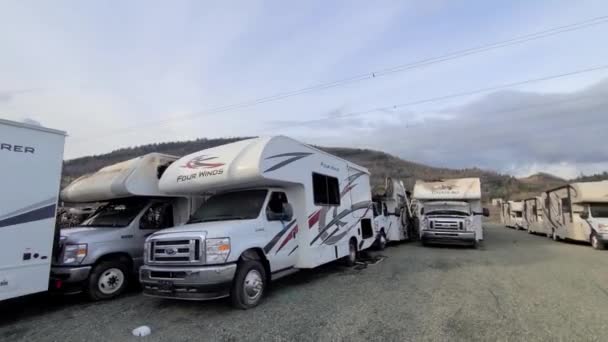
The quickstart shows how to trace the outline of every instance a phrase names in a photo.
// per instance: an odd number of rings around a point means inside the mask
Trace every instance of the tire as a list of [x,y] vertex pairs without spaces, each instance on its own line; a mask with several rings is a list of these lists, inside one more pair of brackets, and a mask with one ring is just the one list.
[[551,238],[555,241],[560,241],[560,239],[554,229],[552,232]]
[[597,234],[594,232],[592,232],[590,239],[591,245],[594,249],[598,250],[602,250],[605,249],[604,243],[598,239]]
[[119,296],[127,289],[129,281],[129,270],[128,261],[124,259],[116,259],[114,260],[102,261],[94,267],[88,279],[87,293],[90,299],[95,301],[111,299]]
[[387,241],[386,236],[384,231],[382,230],[379,235],[378,238],[377,249],[381,251],[385,249],[387,244]]
[[349,243],[349,254],[345,257],[344,258],[344,264],[349,267],[353,267],[356,263],[357,257],[357,249],[356,240],[352,239]]
[[267,279],[266,272],[261,262],[257,260],[243,260],[239,262],[230,293],[232,304],[235,308],[246,310],[255,307],[260,303],[265,291],[267,287],[266,283]]

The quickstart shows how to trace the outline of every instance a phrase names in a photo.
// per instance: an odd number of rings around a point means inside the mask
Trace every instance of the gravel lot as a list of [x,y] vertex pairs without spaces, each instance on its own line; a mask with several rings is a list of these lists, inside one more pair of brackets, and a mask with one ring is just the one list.
[[[80,296],[62,297],[36,296],[0,304],[0,341],[197,341],[228,340],[279,341],[295,340],[352,341],[431,340],[435,341],[506,340],[605,340],[608,333],[608,251],[596,251],[585,245],[554,242],[544,237],[535,236],[494,225],[486,225],[486,240],[480,249],[454,248],[425,248],[414,242],[391,246],[381,253],[388,258],[380,263],[361,270],[349,269],[336,264],[327,265],[313,271],[304,271],[276,282],[260,307],[247,311],[233,310],[226,300],[210,302],[184,302],[146,298],[135,291],[116,301],[90,303]],[[142,339],[131,336],[131,330],[141,324],[152,327],[152,335]]]

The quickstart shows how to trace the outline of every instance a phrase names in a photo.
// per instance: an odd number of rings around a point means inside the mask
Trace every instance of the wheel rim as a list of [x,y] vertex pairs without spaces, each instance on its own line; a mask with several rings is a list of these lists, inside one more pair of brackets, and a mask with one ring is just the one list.
[[598,241],[596,236],[594,235],[592,235],[591,240],[592,247],[596,249],[598,248]]
[[124,284],[125,278],[123,271],[117,268],[111,268],[104,271],[99,278],[98,283],[98,288],[101,293],[108,295],[113,294],[117,292],[122,286]]
[[354,244],[352,243],[350,244],[349,253],[349,257],[352,262],[355,262],[356,260],[356,249]]
[[384,247],[385,246],[387,241],[385,236],[383,233],[380,237],[380,243],[381,247]]
[[262,276],[258,270],[252,268],[247,274],[245,278],[243,286],[244,286],[244,292],[247,298],[250,302],[255,301],[261,296],[263,289],[263,280]]

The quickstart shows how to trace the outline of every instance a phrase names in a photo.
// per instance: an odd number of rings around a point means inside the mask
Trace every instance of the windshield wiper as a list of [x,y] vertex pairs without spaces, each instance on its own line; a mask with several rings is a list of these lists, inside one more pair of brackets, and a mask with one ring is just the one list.
[[240,220],[247,219],[247,218],[242,216],[222,215],[218,215],[218,216],[196,219],[192,219],[188,221],[188,224],[195,223],[208,222],[215,221],[236,220]]

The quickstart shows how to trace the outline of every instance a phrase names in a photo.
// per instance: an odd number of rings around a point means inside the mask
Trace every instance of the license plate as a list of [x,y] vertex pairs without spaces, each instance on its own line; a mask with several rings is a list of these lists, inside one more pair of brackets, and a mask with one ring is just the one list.
[[166,280],[163,280],[159,281],[159,289],[163,290],[164,291],[172,291],[173,287],[173,282],[171,281]]

